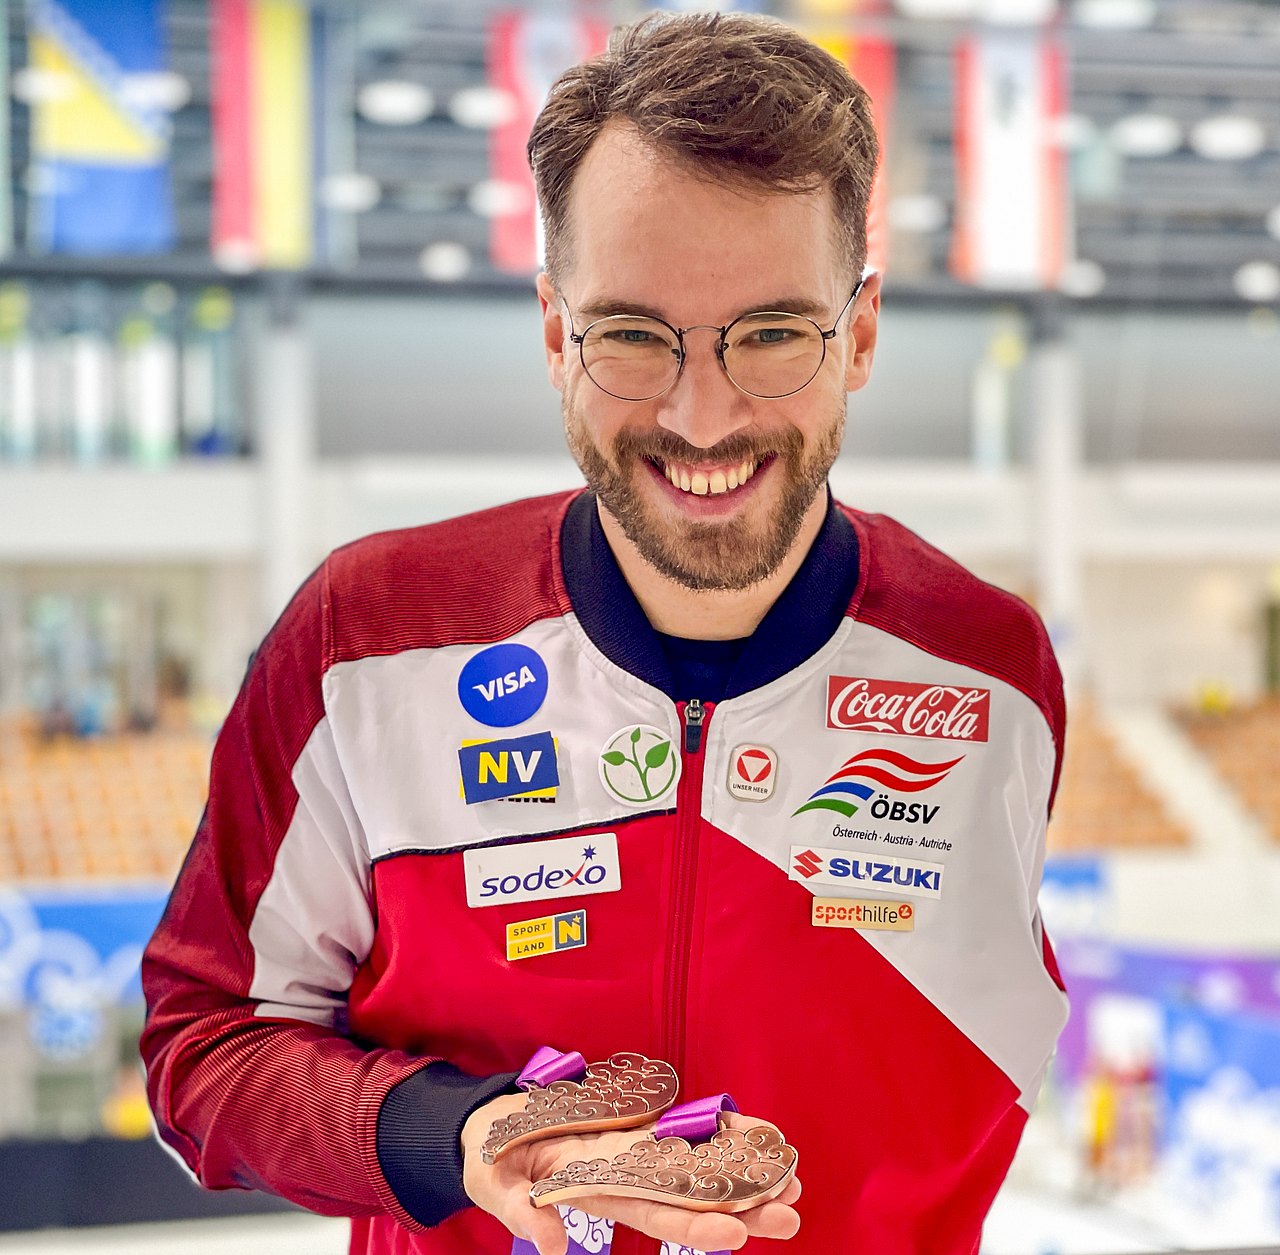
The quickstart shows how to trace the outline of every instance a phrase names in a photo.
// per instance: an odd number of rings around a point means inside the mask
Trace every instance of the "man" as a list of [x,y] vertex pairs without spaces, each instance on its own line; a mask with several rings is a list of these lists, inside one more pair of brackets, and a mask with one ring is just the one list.
[[145,964],[150,1092],[162,1134],[207,1185],[267,1188],[324,1213],[353,1215],[353,1251],[506,1254],[513,1233],[549,1255],[566,1250],[561,1218],[528,1202],[530,1182],[576,1158],[608,1157],[636,1139],[618,1132],[538,1142],[489,1167],[478,1152],[493,1120],[524,1106],[511,1079],[542,1043],[598,1059],[634,1050],[672,1063],[686,1099],[728,1090],[747,1113],[732,1123],[775,1122],[799,1153],[804,1186],[733,1217],[618,1196],[592,1198],[590,1212],[614,1221],[613,1253],[729,1249],[784,1238],[801,1255],[973,1253],[1066,1013],[1035,903],[1063,730],[1060,678],[1038,619],[1019,601],[980,582],[894,523],[835,506],[824,485],[841,440],[847,395],[866,384],[876,344],[879,277],[864,276],[866,201],[878,157],[866,94],[834,60],[774,21],[700,16],[651,19],[615,35],[609,53],[559,80],[529,142],[547,234],[547,270],[538,281],[548,366],[589,491],[515,504],[439,525],[370,538],[335,552],[303,587],[261,648],[215,750],[208,810]]

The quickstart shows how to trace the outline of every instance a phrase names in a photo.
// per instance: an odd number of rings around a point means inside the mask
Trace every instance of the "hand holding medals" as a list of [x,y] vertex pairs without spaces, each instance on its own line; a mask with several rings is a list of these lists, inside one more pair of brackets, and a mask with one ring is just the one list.
[[518,1081],[527,1095],[505,1095],[473,1113],[463,1131],[464,1181],[469,1197],[544,1255],[563,1255],[567,1238],[552,1205],[580,1205],[594,1215],[685,1247],[708,1252],[736,1249],[750,1236],[785,1238],[795,1234],[800,1220],[790,1205],[800,1194],[795,1153],[774,1125],[741,1115],[727,1094],[673,1107],[679,1083],[668,1063],[622,1053],[588,1067],[580,1057],[543,1049],[532,1059]]

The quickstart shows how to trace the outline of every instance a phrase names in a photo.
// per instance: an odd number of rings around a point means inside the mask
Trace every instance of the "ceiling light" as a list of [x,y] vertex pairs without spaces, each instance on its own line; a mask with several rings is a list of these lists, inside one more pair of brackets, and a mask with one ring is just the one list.
[[68,99],[75,92],[75,83],[71,75],[57,71],[25,66],[13,72],[11,89],[13,96],[25,104],[44,104]]
[[483,180],[472,187],[467,196],[468,206],[479,216],[491,218],[512,216],[528,211],[531,207],[531,197],[528,189],[520,184],[499,180]]
[[472,259],[470,251],[464,246],[455,242],[440,241],[432,244],[423,249],[419,256],[419,265],[422,272],[428,279],[439,282],[455,282],[463,278],[470,269]]
[[939,197],[927,194],[898,195],[889,201],[887,208],[887,219],[891,228],[904,232],[922,234],[933,232],[941,228],[947,221],[947,207]]
[[1077,0],[1072,9],[1072,15],[1076,24],[1087,28],[1112,31],[1141,29],[1153,25],[1157,11],[1155,0]]
[[1058,289],[1066,295],[1078,298],[1089,298],[1097,295],[1105,288],[1106,276],[1103,267],[1095,261],[1084,259],[1074,259],[1065,265],[1058,282]]
[[1280,240],[1280,204],[1268,212],[1265,222],[1268,233],[1273,237]]
[[1241,299],[1257,304],[1268,304],[1280,298],[1280,267],[1270,262],[1262,261],[1254,261],[1241,266],[1233,275],[1233,285],[1237,294]]
[[319,199],[328,208],[344,212],[357,213],[368,211],[377,205],[381,198],[381,185],[368,174],[353,171],[329,175],[320,182]]
[[1051,20],[1057,12],[1057,0],[978,0],[977,15],[981,20],[994,25],[1027,26],[1041,25]]
[[977,0],[896,0],[896,8],[906,17],[921,20],[967,20],[975,17],[978,7]]
[[468,128],[485,129],[500,126],[512,120],[518,111],[518,102],[512,93],[501,88],[490,86],[473,86],[461,90],[454,94],[449,103],[449,114],[457,124]]
[[1176,120],[1165,115],[1153,113],[1141,113],[1123,117],[1110,127],[1109,137],[1114,148],[1123,155],[1133,157],[1151,157],[1164,156],[1177,150],[1183,142],[1183,129]]
[[1266,137],[1262,124],[1252,117],[1241,115],[1220,115],[1202,120],[1192,128],[1190,142],[1195,151],[1205,158],[1215,160],[1242,160],[1255,156],[1265,147]]
[[172,71],[155,71],[126,74],[121,81],[120,94],[125,103],[142,110],[161,110],[167,112],[176,112],[191,101],[192,89],[188,79]]
[[425,119],[432,111],[434,104],[432,93],[422,84],[401,80],[380,80],[365,85],[357,92],[357,108],[360,114],[368,120],[382,125],[397,126],[413,125]]

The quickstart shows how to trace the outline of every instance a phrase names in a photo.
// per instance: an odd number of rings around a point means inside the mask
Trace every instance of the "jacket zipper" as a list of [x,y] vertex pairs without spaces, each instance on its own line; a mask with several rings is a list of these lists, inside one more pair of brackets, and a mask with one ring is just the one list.
[[[687,993],[690,943],[693,920],[692,902],[695,885],[703,769],[702,743],[705,726],[713,708],[694,698],[685,703],[677,703],[683,730],[682,738],[683,768],[677,794],[676,850],[674,858],[672,928],[666,980],[665,1039],[663,1056],[681,1076],[684,1069],[685,1028],[685,1004]],[[620,1229],[615,1231],[612,1255],[656,1255],[662,1244],[635,1231]]]
[[694,697],[682,706],[684,762],[677,802],[677,844],[674,870],[671,959],[668,974],[667,1026],[668,1058],[679,1075],[684,1067],[686,1006],[699,835],[704,758],[702,752],[703,734],[712,709]]

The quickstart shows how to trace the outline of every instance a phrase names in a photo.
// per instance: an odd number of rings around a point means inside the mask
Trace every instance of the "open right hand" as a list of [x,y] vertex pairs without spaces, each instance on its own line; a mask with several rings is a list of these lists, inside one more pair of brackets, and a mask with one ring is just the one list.
[[[463,1188],[474,1203],[500,1220],[512,1234],[534,1243],[541,1255],[566,1255],[569,1240],[555,1207],[535,1208],[528,1197],[531,1185],[579,1159],[610,1158],[630,1149],[634,1142],[652,1130],[653,1125],[618,1131],[566,1135],[527,1143],[508,1151],[493,1165],[484,1164],[480,1151],[494,1120],[524,1110],[524,1094],[502,1095],[473,1112],[462,1129]],[[800,1218],[792,1206],[801,1193],[799,1179],[793,1179],[779,1196],[746,1211],[730,1214],[695,1211],[664,1203],[623,1196],[598,1195],[588,1199],[582,1209],[599,1218],[610,1219],[656,1238],[702,1251],[737,1250],[751,1237],[786,1239],[798,1232]],[[730,1127],[745,1128],[769,1123],[734,1112],[727,1117]]]

